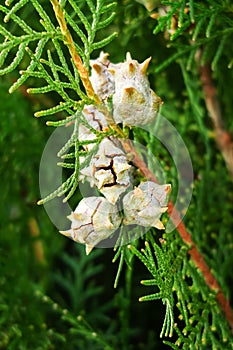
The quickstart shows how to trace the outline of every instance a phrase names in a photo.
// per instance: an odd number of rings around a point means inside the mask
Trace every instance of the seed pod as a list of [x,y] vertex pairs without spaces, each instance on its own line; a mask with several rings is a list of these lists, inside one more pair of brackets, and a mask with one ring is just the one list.
[[150,181],[146,181],[124,196],[123,201],[124,214],[125,216],[123,221],[125,225],[137,224],[146,227],[155,227],[159,229],[164,229],[164,226],[160,220],[160,216],[167,211],[167,197],[170,192],[171,188],[171,184],[161,185],[156,184]]
[[110,62],[108,59],[109,54],[107,53],[101,52],[99,57],[95,60],[91,60],[90,63],[92,68],[91,73],[90,80],[92,84],[94,90],[97,95],[103,100],[107,99],[108,97],[114,93],[114,78],[110,72],[108,70],[109,64],[110,66]]
[[115,92],[113,96],[113,116],[116,123],[122,123],[125,125],[131,126],[144,125],[150,123],[155,117],[162,102],[160,98],[150,89],[149,81],[146,75],[146,71],[151,58],[146,59],[143,63],[139,64],[138,61],[132,59],[130,53],[127,53],[126,62],[122,63],[115,68],[113,64],[109,69],[115,78]]
[[[85,105],[83,109],[82,113],[84,116],[89,125],[94,129],[98,131],[102,131],[108,128],[108,127],[104,114],[99,111],[96,106],[92,105]],[[86,141],[86,140],[90,141],[96,139],[96,135],[87,127],[85,125],[81,124],[79,127],[79,140],[82,141]],[[85,145],[86,150],[90,150],[93,144],[87,144],[89,145]]]
[[130,185],[130,181],[129,170],[131,166],[128,164],[127,159],[124,153],[121,149],[114,145],[114,143],[108,139],[103,139],[99,146],[98,152],[94,155],[88,167],[80,170],[80,179],[85,179],[85,178],[89,181],[91,186],[96,186],[100,191],[107,199],[107,200],[113,204],[115,204],[121,194],[125,192]]
[[95,246],[100,242],[105,239],[109,237],[120,225],[121,219],[117,210],[117,207],[108,202],[105,198],[101,197],[88,197],[81,200],[73,213],[68,217],[71,222],[71,228],[66,231],[60,231],[62,234],[71,238],[75,241],[86,245],[86,254],[89,254],[93,248]]

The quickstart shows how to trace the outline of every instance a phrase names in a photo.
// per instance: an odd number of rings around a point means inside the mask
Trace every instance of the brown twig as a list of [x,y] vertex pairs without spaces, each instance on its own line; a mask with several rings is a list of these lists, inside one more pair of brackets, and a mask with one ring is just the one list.
[[[193,241],[191,235],[187,230],[182,220],[181,220],[179,212],[174,208],[174,204],[169,200],[168,207],[168,213],[183,241],[190,247],[189,252],[190,256],[195,265],[201,272],[204,278],[206,283],[212,291],[213,290],[216,294],[216,298],[233,332],[233,312],[230,305],[229,300],[225,296],[220,287],[216,279],[209,268],[204,259],[204,258]],[[137,168],[139,169],[144,177],[156,183],[158,183],[157,179],[154,175],[148,168],[146,164],[140,157],[134,148],[132,142],[129,140],[123,140],[122,144],[126,153],[129,153],[132,157],[132,161]]]
[[212,77],[210,64],[207,63],[203,65],[200,64],[200,60],[201,54],[199,51],[196,57],[199,64],[200,78],[201,78],[202,86],[205,98],[206,107],[208,111],[210,117],[213,123],[215,134],[216,142],[222,154],[227,166],[232,179],[233,181],[233,143],[230,134],[226,130],[223,123],[221,110],[218,97],[217,91],[214,84]]
[[97,104],[101,103],[100,99],[99,98],[95,93],[89,78],[88,69],[84,66],[82,61],[77,51],[71,34],[67,26],[63,11],[58,1],[59,0],[50,0],[52,4],[53,8],[55,14],[60,27],[62,33],[65,39],[64,42],[67,46],[69,50],[72,59],[77,69],[85,89],[88,97],[89,97],[94,100]]

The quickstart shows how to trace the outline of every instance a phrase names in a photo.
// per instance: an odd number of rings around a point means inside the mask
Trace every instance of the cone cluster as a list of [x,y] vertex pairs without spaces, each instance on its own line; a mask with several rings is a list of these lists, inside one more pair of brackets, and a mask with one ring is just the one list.
[[[111,137],[105,137],[99,144],[96,152],[87,166],[81,166],[84,161],[80,156],[80,181],[88,181],[91,187],[96,187],[103,197],[91,197],[83,198],[68,218],[71,222],[71,229],[60,232],[76,241],[85,244],[87,254],[102,241],[108,238],[122,225],[140,225],[146,227],[154,227],[158,229],[165,229],[159,217],[167,210],[167,197],[171,189],[171,185],[158,185],[150,181],[144,182],[133,189],[132,185],[132,169],[118,139]],[[111,97],[113,119],[115,123],[130,126],[144,125],[150,123],[156,115],[161,104],[161,99],[151,90],[146,73],[150,61],[150,57],[140,64],[127,53],[126,62],[114,64],[108,60],[108,54],[102,52],[98,59],[91,61],[92,72],[90,79],[95,92],[105,105],[109,102]],[[87,141],[83,146],[88,153],[95,147],[96,131],[102,131],[109,128],[104,114],[95,105],[86,105],[82,112],[83,123],[79,125],[79,141]]]

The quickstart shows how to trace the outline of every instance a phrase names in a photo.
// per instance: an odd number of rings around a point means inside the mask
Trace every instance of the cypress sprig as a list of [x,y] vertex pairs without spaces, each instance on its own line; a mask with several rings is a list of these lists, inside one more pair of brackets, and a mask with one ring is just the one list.
[[[166,241],[161,241],[161,247],[153,242],[153,239],[149,236],[150,243],[145,241],[145,248],[140,252],[137,248],[132,245],[129,246],[130,251],[142,262],[153,277],[152,279],[140,281],[143,285],[158,288],[158,292],[140,298],[140,301],[151,301],[161,299],[166,308],[164,320],[160,336],[163,337],[174,336],[174,330],[177,337],[175,344],[167,341],[163,342],[174,349],[184,349],[197,348],[202,350],[206,350],[210,344],[216,349],[221,348],[226,342],[226,350],[230,334],[227,330],[226,323],[217,303],[215,293],[210,291],[206,285],[202,277],[192,264],[188,260],[187,256],[188,250],[188,246],[179,247],[181,243],[180,238],[173,235],[166,235]],[[179,311],[178,321],[174,316],[174,307]],[[222,339],[218,338],[221,333]]]
[[133,246],[131,244],[129,247],[133,254],[137,256],[149,271],[154,278],[150,280],[144,280],[140,282],[146,286],[156,286],[159,288],[159,292],[141,297],[138,301],[151,301],[161,299],[163,303],[166,307],[165,316],[160,336],[167,336],[171,337],[173,333],[174,320],[173,309],[174,302],[172,289],[173,283],[173,266],[172,261],[167,255],[164,249],[160,248],[155,242],[152,246],[146,241],[145,244],[145,248],[141,252]]
[[[63,111],[67,112],[67,108],[71,107],[75,108],[76,103],[68,90],[79,100],[79,98],[86,102],[90,102],[90,98],[99,102],[93,90],[88,77],[88,73],[90,56],[93,51],[102,47],[115,38],[116,34],[112,33],[107,37],[99,41],[95,41],[97,32],[109,25],[112,21],[115,15],[113,11],[115,3],[107,4],[104,0],[99,0],[95,3],[91,1],[87,2],[90,12],[90,16],[84,15],[77,4],[72,0],[60,2],[56,0],[50,0],[61,29],[56,29],[56,24],[39,2],[38,0],[21,0],[13,5],[13,1],[7,1],[6,5],[12,8],[10,8],[0,5],[0,10],[5,16],[4,20],[7,24],[6,28],[0,25],[0,34],[4,39],[0,45],[0,63],[2,67],[0,71],[0,75],[7,74],[19,67],[26,54],[29,55],[29,64],[21,73],[21,77],[14,83],[10,89],[11,93],[21,86],[29,77],[36,77],[46,81],[47,85],[28,89],[28,93],[42,93],[55,92],[59,94],[64,101],[57,107],[42,112],[38,112],[35,116],[44,116]],[[39,21],[43,29],[40,32],[37,25],[35,29],[31,27],[30,18],[22,19],[19,13],[26,8],[29,2],[32,4],[39,17]],[[82,39],[83,47],[75,43],[69,30],[68,26]],[[69,63],[65,57],[65,48],[64,44],[68,47],[72,60],[71,64],[73,69],[73,73]],[[7,22],[12,22],[16,25],[12,28],[20,28],[20,36],[15,29],[11,32],[12,24]],[[86,90],[86,95],[83,91],[80,85],[80,78]],[[52,46],[54,49],[45,49]],[[80,56],[85,60],[82,63]],[[86,30],[81,29],[82,24]],[[56,52],[54,58],[52,51]],[[80,27],[77,23],[81,23]],[[65,100],[66,104],[62,104]]]
[[[75,170],[72,174],[58,189],[37,203],[42,204],[57,196],[66,195],[65,201],[69,199],[75,191],[78,185],[79,161],[80,148],[83,144],[78,141],[78,126],[81,121],[91,132],[97,136],[97,140],[88,142],[98,144],[105,135],[101,135],[89,125],[81,113],[76,113],[76,109],[81,110],[85,104],[100,103],[99,97],[96,96],[89,79],[90,56],[93,51],[104,46],[112,40],[116,34],[112,33],[103,39],[96,41],[96,34],[111,23],[115,15],[113,11],[115,3],[108,4],[105,0],[88,1],[89,15],[83,12],[74,0],[64,1],[50,0],[60,28],[56,28],[56,21],[48,13],[38,0],[21,0],[16,3],[9,1],[5,4],[11,8],[0,5],[0,10],[5,16],[4,20],[7,24],[11,20],[21,31],[19,35],[15,29],[11,32],[12,26],[0,27],[0,34],[5,38],[0,45],[1,56],[0,61],[2,67],[0,74],[7,74],[18,68],[27,54],[30,62],[20,72],[20,76],[11,87],[10,92],[14,91],[26,82],[27,78],[37,78],[40,82],[40,86],[27,88],[28,93],[36,94],[55,93],[59,95],[58,103],[52,107],[35,113],[36,117],[48,116],[56,114],[66,115],[65,119],[57,121],[49,121],[46,125],[55,126],[62,126],[74,121],[74,131],[70,138],[57,155],[62,158],[73,146],[75,155],[73,163],[59,162],[59,166]],[[25,10],[30,2],[38,16],[41,29],[31,27],[30,18],[22,19],[20,11]],[[81,40],[82,45],[75,42],[72,35],[77,35]],[[94,153],[90,153],[83,164],[87,164]],[[71,57],[71,63],[67,58],[67,47]],[[10,62],[10,56],[14,57]],[[112,134],[111,129],[108,134]]]
[[187,2],[183,0],[181,1],[160,1],[167,14],[155,16],[158,20],[157,24],[154,29],[153,33],[157,34],[162,31],[166,33],[166,37],[169,41],[169,47],[172,47],[174,53],[162,63],[156,67],[156,73],[162,70],[180,57],[184,60],[186,56],[186,65],[187,69],[191,69],[194,62],[196,52],[200,47],[203,51],[203,64],[207,61],[211,63],[213,71],[215,70],[221,56],[225,55],[229,64],[232,58],[233,52],[225,49],[232,40],[233,28],[233,18],[230,3],[223,1],[209,0],[205,2],[191,1]]
[[49,201],[56,197],[60,197],[66,193],[72,186],[74,181],[73,177],[73,173],[66,181],[62,183],[62,185],[53,192],[44,198],[38,201],[37,204],[40,205],[44,204]]
[[74,129],[74,130],[71,136],[67,142],[63,147],[58,153],[59,157],[63,156],[71,147],[74,147],[74,163],[60,162],[59,161],[58,165],[66,169],[73,169],[73,172],[63,184],[57,189],[55,191],[39,201],[38,204],[43,204],[49,201],[57,196],[59,197],[63,195],[68,192],[68,193],[62,202],[66,202],[74,193],[78,185],[79,181],[79,172],[80,164],[79,159],[80,155],[79,152],[80,144],[78,138],[78,133],[80,121],[77,117],[76,119]]

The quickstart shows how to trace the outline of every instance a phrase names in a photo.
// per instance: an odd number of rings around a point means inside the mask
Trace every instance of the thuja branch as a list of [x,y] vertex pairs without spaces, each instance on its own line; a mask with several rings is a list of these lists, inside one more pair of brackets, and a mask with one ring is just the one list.
[[[221,289],[220,285],[212,273],[210,269],[206,263],[203,256],[199,251],[196,245],[192,239],[191,234],[187,230],[182,220],[178,211],[174,208],[174,204],[169,200],[168,207],[168,213],[171,219],[175,225],[177,230],[185,244],[186,244],[190,247],[189,252],[190,256],[193,261],[195,265],[201,272],[205,281],[209,288],[215,292],[217,301],[223,312],[233,332],[233,311],[231,308],[229,300],[225,296]],[[153,182],[158,183],[158,181],[154,174],[149,170],[145,162],[141,159],[130,140],[123,140],[122,142],[125,152],[130,154],[132,158],[132,161],[137,168],[141,171],[142,175]]]
[[81,59],[81,58],[76,49],[74,41],[70,32],[67,26],[63,11],[61,6],[58,1],[59,0],[50,0],[52,4],[54,12],[65,40],[64,41],[68,48],[72,59],[77,69],[85,89],[88,97],[92,99],[98,104],[101,102],[99,98],[95,93],[93,89],[92,85],[89,79],[88,69],[85,67]]
[[[225,129],[224,124],[222,120],[222,115],[219,101],[217,91],[212,78],[211,73],[211,69],[210,64],[207,63],[203,65],[199,65],[200,76],[202,84],[203,91],[204,93],[206,106],[210,117],[212,121],[215,132],[215,136],[217,144],[222,154],[227,166],[232,179],[233,181],[233,142],[229,133]],[[199,57],[200,55],[197,56],[198,63],[200,61]]]
[[99,110],[105,114],[107,122],[116,132],[119,136],[123,136],[121,129],[115,124],[108,110],[105,106],[101,105],[101,100],[98,95],[96,95],[90,80],[89,78],[88,69],[84,65],[81,58],[76,49],[74,41],[70,32],[67,26],[62,7],[57,0],[50,0],[52,4],[54,11],[56,17],[65,40],[64,41],[68,48],[72,59],[78,71],[81,80],[86,91],[88,97],[94,101],[95,103],[99,105]]
[[[172,202],[170,201],[168,205],[168,212],[178,231],[184,243],[190,247],[189,252],[191,258],[196,266],[201,272],[206,283],[210,289],[216,292],[216,298],[228,321],[233,330],[233,314],[229,302],[224,295],[216,279],[211,272],[202,255],[198,250],[197,247],[193,241],[191,235],[186,228],[180,217],[180,214],[176,211]],[[94,90],[90,81],[87,68],[84,65],[76,49],[72,36],[67,27],[63,11],[58,1],[59,0],[51,0],[55,14],[59,24],[67,46],[69,50],[72,59],[79,73],[87,94],[89,98],[93,99],[98,104],[100,104],[100,100],[98,96],[96,96]],[[133,157],[132,161],[146,178],[157,183],[157,180],[153,173],[149,170],[143,160],[139,156],[133,146],[131,141],[122,140],[122,144],[126,153],[130,153]],[[147,60],[140,69],[145,73],[148,64]],[[134,68],[131,62],[129,65],[131,73]],[[128,57],[127,61],[131,61],[131,57]],[[128,93],[132,92],[132,88],[130,91],[126,90]],[[115,125],[116,129],[117,125]]]

